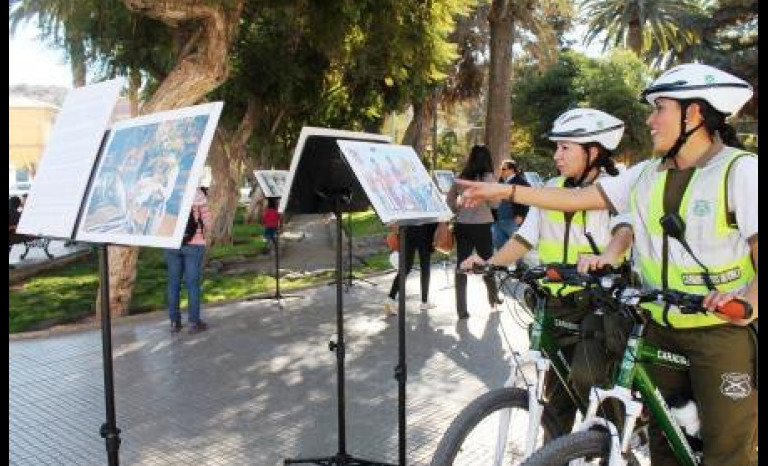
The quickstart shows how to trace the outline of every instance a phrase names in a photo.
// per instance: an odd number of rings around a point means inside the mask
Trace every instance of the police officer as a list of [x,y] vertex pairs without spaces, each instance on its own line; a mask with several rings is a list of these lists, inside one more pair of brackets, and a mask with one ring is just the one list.
[[[597,254],[605,248],[611,237],[611,219],[608,210],[581,211],[573,213],[531,208],[523,224],[510,240],[487,261],[492,264],[501,265],[513,264],[533,248],[537,248],[540,261],[544,263],[575,264],[582,254]],[[618,173],[611,158],[612,152],[618,145],[624,132],[624,122],[602,111],[586,108],[570,110],[560,115],[555,121],[548,137],[557,144],[553,158],[560,175],[548,181],[546,185],[580,190],[607,175],[614,176]],[[581,288],[556,284],[542,283],[543,287],[549,290],[548,313],[560,319],[578,323],[588,311],[573,298]],[[561,387],[557,378],[550,376],[546,380],[549,405],[557,415],[562,426],[566,431],[572,422],[575,411],[575,407]],[[571,334],[557,336],[559,343],[564,346],[566,357],[570,359],[578,339],[573,339]],[[486,263],[478,256],[473,254],[460,265],[466,270],[471,269],[473,265]],[[593,383],[587,382],[577,383],[580,379],[574,379],[586,401],[586,392]]]
[[[660,76],[641,95],[654,107],[648,119],[655,151],[665,155],[639,164],[617,177],[598,181],[594,186],[578,192],[517,187],[503,190],[493,185],[463,183],[465,199],[470,204],[478,199],[510,197],[515,201],[563,211],[607,208],[631,213],[637,267],[644,285],[650,288],[665,288],[706,295],[704,306],[712,312],[706,315],[684,315],[671,306],[647,305],[653,321],[649,325],[648,337],[688,357],[691,364],[689,374],[675,374],[659,369],[656,374],[664,395],[687,391],[699,405],[705,465],[757,465],[758,426],[757,341],[748,324],[756,322],[758,305],[758,227],[757,202],[758,168],[757,158],[741,149],[732,127],[726,123],[726,118],[736,113],[752,96],[752,86],[738,78],[713,67],[700,64],[685,64],[674,67]],[[746,299],[753,307],[753,316],[748,319],[736,319],[717,314],[718,307],[735,298]],[[652,435],[652,464],[674,464],[660,435]]]

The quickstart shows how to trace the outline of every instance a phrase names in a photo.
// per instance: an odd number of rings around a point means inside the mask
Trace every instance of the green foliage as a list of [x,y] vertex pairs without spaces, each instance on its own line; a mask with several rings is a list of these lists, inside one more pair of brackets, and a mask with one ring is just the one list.
[[344,219],[345,225],[349,225],[353,237],[360,236],[368,236],[376,234],[383,234],[389,229],[381,222],[373,209],[369,209],[363,212],[359,212],[348,214],[346,218]]
[[552,67],[543,72],[533,65],[521,70],[514,86],[512,102],[514,125],[513,135],[522,133],[514,147],[515,154],[537,154],[551,158],[552,143],[545,137],[553,122],[565,110],[577,107],[590,107],[605,111],[623,120],[626,125],[625,134],[616,154],[650,154],[650,139],[644,122],[649,109],[639,102],[637,97],[646,84],[649,74],[647,67],[628,51],[617,51],[601,59],[593,59],[574,52],[564,52]]
[[459,140],[457,134],[452,130],[447,130],[439,135],[438,142],[438,157],[436,169],[445,169],[457,171],[458,167],[458,160],[461,160],[465,153],[466,152]]
[[[587,36],[588,43],[602,34],[604,38],[604,48],[626,46],[632,49],[638,56],[651,49],[666,53],[673,49],[678,49],[696,43],[701,39],[696,28],[691,23],[690,19],[702,18],[704,11],[704,4],[707,0],[587,0],[583,2],[584,16],[589,22],[589,30]],[[649,57],[652,62],[656,57]]]

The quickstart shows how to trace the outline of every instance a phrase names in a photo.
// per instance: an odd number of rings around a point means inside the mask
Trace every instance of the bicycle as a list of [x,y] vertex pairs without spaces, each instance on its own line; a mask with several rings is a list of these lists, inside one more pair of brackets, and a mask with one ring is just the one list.
[[[549,442],[527,459],[524,466],[548,466],[564,464],[576,465],[583,464],[585,460],[611,466],[621,466],[626,464],[631,453],[630,435],[644,410],[656,420],[664,433],[679,464],[683,466],[695,466],[701,463],[701,453],[693,445],[674,416],[647,369],[648,365],[661,365],[679,370],[687,370],[690,364],[684,355],[663,349],[644,339],[647,318],[639,303],[655,301],[677,306],[683,313],[699,313],[708,312],[702,306],[703,296],[672,290],[640,290],[616,284],[614,290],[615,312],[624,312],[633,320],[633,327],[612,386],[608,388],[593,387],[590,393],[590,401],[584,420],[574,428],[573,432]],[[624,407],[626,414],[621,432],[614,423],[597,415],[598,406],[609,399],[618,400]],[[748,302],[734,299],[717,311],[727,316],[745,319],[751,317],[752,309]]]
[[[572,335],[580,335],[579,324],[557,318],[547,311],[547,304],[551,293],[539,284],[539,279],[550,277],[561,283],[568,283],[561,276],[574,274],[575,267],[570,265],[552,264],[531,268],[522,265],[511,271],[507,267],[487,265],[476,268],[473,272],[489,275],[500,276],[500,290],[508,280],[516,279],[528,285],[534,294],[533,319],[530,329],[530,345],[526,355],[513,351],[510,376],[502,388],[489,391],[468,404],[452,422],[440,441],[431,462],[431,466],[474,464],[515,465],[534,452],[537,446],[566,432],[551,408],[546,407],[545,380],[550,370],[559,378],[568,396],[581,413],[587,409],[587,399],[583,400],[569,383],[571,369],[554,334],[557,330]],[[527,415],[525,437],[520,443],[508,444],[518,439],[509,439],[510,425],[518,425],[511,420],[515,414]],[[522,371],[522,365],[532,363],[535,368],[535,376],[529,380]],[[598,282],[600,278],[589,278],[585,284],[583,276],[578,284],[587,286]],[[521,380],[523,387],[518,386]]]

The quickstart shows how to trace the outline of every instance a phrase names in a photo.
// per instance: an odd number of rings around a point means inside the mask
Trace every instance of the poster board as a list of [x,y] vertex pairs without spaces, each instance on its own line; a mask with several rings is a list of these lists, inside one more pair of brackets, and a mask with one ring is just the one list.
[[82,202],[88,188],[91,173],[124,83],[123,79],[115,79],[71,90],[67,95],[52,129],[50,137],[43,151],[17,230],[21,234],[53,238],[72,239]]
[[455,175],[452,171],[448,170],[434,170],[433,173],[434,180],[438,188],[442,194],[447,194],[454,182]]
[[286,170],[255,170],[254,174],[260,189],[266,198],[278,198],[283,197],[289,172]]
[[437,221],[446,221],[453,217],[453,213],[443,199],[437,187],[414,150],[411,146],[377,144],[363,141],[339,140],[338,145],[344,155],[347,162],[357,177],[381,221],[386,224],[427,219]]
[[383,135],[326,128],[304,127],[299,136],[293,155],[283,195],[279,207],[280,213],[312,214],[333,212],[332,204],[320,198],[319,192],[326,190],[330,191],[341,188],[350,190],[352,200],[344,207],[343,212],[364,210],[369,205],[365,194],[345,160],[337,144],[337,140],[353,140],[368,141],[380,144],[388,144],[391,137]]
[[216,102],[148,115],[114,124],[93,174],[91,187],[86,196],[81,220],[75,238],[81,241],[170,248],[179,248],[188,217],[223,104]]

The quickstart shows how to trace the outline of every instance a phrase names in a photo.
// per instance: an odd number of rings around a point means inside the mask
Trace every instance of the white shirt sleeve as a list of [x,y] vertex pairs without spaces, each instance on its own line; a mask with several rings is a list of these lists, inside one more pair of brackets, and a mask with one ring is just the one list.
[[637,164],[614,177],[604,177],[599,179],[597,183],[607,197],[612,206],[618,213],[627,212],[630,210],[630,199],[632,189],[638,180],[644,169],[649,163],[653,163],[653,160],[648,160]]
[[540,231],[539,226],[541,211],[535,207],[531,207],[523,223],[515,233],[524,239],[535,249],[539,240]]
[[629,225],[631,228],[631,216],[630,212],[626,211],[617,215],[611,216],[610,221],[610,230],[612,233],[614,229],[620,225]]
[[750,238],[758,233],[758,157],[740,157],[733,165],[729,174],[728,185],[728,205],[730,210],[735,213],[738,229],[745,238]]

